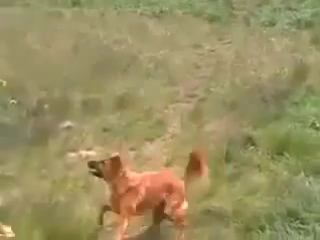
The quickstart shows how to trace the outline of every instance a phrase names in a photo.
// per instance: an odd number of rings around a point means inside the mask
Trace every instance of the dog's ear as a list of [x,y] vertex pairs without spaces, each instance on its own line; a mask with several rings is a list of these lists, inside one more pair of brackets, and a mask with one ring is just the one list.
[[113,154],[112,154],[110,158],[109,159],[109,160],[111,164],[112,172],[117,173],[122,170],[123,166],[123,163],[121,157],[119,153],[115,153]]

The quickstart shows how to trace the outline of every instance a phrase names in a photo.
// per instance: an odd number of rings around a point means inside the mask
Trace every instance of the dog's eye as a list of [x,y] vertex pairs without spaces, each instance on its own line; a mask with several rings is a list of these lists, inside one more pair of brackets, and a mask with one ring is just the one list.
[[108,161],[106,160],[101,160],[100,163],[102,165],[103,165]]

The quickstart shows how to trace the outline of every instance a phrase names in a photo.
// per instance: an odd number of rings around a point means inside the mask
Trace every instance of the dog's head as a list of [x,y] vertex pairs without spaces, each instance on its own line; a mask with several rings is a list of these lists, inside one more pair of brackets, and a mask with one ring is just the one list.
[[104,179],[105,181],[109,182],[111,181],[120,174],[124,167],[122,160],[119,154],[115,154],[110,157],[111,158],[95,161],[89,161],[87,164],[89,171],[93,176]]

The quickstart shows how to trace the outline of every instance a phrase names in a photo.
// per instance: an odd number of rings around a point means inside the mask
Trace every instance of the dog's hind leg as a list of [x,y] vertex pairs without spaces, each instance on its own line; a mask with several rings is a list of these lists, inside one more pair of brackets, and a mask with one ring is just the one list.
[[188,209],[188,203],[185,199],[181,204],[173,206],[172,209],[172,216],[174,220],[174,224],[176,228],[177,233],[176,240],[184,240],[184,233],[186,222],[186,213]]
[[165,209],[166,203],[167,202],[163,201],[153,210],[153,225],[160,225],[163,220],[166,219],[170,221],[171,222],[173,222],[173,218],[166,213],[165,214]]
[[165,215],[165,203],[164,201],[160,203],[153,211],[153,225],[160,225],[163,220],[164,220],[166,216]]

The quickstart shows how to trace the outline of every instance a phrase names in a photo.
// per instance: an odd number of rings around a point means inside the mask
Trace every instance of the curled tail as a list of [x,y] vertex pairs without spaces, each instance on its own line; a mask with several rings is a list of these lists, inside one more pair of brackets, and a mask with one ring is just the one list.
[[189,161],[186,167],[185,172],[184,178],[185,184],[186,187],[195,181],[198,180],[204,179],[209,180],[209,174],[208,157],[207,152],[203,150],[198,149],[194,149],[189,155]]

